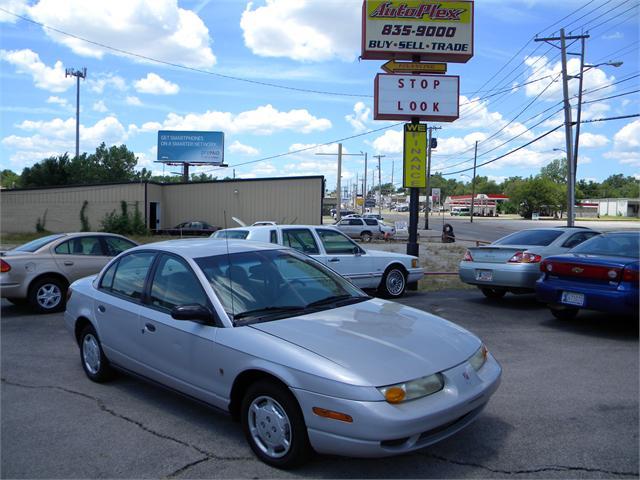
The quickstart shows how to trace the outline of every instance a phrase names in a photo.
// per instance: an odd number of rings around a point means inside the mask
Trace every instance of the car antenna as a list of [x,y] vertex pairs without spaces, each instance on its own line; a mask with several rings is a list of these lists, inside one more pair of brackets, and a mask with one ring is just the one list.
[[224,227],[226,231],[225,234],[225,239],[227,259],[228,264],[227,273],[229,283],[229,287],[231,294],[231,311],[232,317],[235,317],[234,302],[234,295],[233,284],[231,276],[231,261],[230,257],[228,241],[227,218],[226,210],[223,211],[224,223]]

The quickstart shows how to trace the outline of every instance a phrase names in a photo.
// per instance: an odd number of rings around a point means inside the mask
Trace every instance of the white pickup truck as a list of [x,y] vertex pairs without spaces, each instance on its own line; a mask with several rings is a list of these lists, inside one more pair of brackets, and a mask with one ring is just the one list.
[[416,282],[425,275],[417,257],[397,253],[365,249],[360,246],[333,226],[283,225],[271,225],[269,226],[250,226],[219,230],[212,235],[213,238],[243,239],[278,244],[293,248],[308,255],[334,270],[362,289],[376,289],[380,295],[390,298],[397,298],[403,295],[408,283]]

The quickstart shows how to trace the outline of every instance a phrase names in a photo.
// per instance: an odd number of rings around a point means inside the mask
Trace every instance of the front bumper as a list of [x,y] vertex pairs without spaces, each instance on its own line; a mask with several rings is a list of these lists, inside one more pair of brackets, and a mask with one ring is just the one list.
[[[303,411],[311,444],[318,453],[357,457],[381,457],[395,455],[419,449],[443,439],[459,431],[475,420],[499,385],[502,368],[490,354],[485,365],[477,372],[466,362],[442,373],[445,378],[445,388],[433,395],[395,405],[384,401],[374,402],[356,401],[330,397],[298,389],[293,390]],[[313,406],[344,413],[354,418],[352,424],[315,415],[312,411]]]
[[[539,264],[521,264],[470,262],[460,262],[459,269],[459,277],[462,282],[479,286],[517,288],[529,289],[533,291],[535,287],[535,283],[541,275]],[[479,270],[492,271],[492,279],[489,281],[478,279],[477,274]]]
[[424,269],[422,268],[412,268],[408,270],[407,283],[409,283],[416,282],[424,277]]

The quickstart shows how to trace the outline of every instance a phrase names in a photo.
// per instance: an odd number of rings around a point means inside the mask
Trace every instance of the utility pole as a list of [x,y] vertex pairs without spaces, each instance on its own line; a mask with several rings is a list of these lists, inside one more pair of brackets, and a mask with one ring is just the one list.
[[430,204],[429,200],[430,196],[430,183],[431,161],[431,151],[432,135],[432,131],[441,129],[441,127],[428,127],[427,153],[427,161],[426,194],[425,226],[425,230],[429,229],[429,213]]
[[[559,48],[550,42],[560,41],[562,68],[563,91],[565,126],[565,136],[567,159],[567,227],[574,227],[575,194],[575,181],[576,177],[575,173],[576,167],[574,152],[573,138],[571,105],[569,100],[568,81],[570,77],[567,72],[567,51],[566,40],[581,40],[583,48],[581,58],[584,54],[584,39],[589,38],[589,35],[565,35],[564,28],[561,28],[559,37],[537,38],[534,41],[543,41],[557,48]],[[579,135],[579,129],[575,133]]]
[[[342,194],[341,186],[342,164],[342,156],[359,156],[363,153],[357,154],[342,154],[342,143],[339,143],[337,156],[338,160],[337,171],[336,198],[336,220],[340,220],[341,216],[341,192]],[[316,155],[337,155],[332,153],[316,153]],[[364,154],[365,158],[366,160],[366,154]]]
[[76,77],[77,81],[77,89],[76,110],[76,142],[75,157],[78,158],[79,156],[79,119],[80,97],[80,88],[79,86],[81,77],[82,79],[86,78],[87,69],[85,67],[81,70],[74,70],[73,68],[69,68],[65,70],[65,77],[72,76]]
[[475,142],[474,163],[473,171],[472,188],[471,202],[470,219],[470,223],[473,223],[474,214],[475,194],[476,171],[477,151],[477,149],[478,141]]
[[381,188],[381,158],[385,158],[385,155],[375,155],[374,158],[377,158],[378,162],[378,207],[379,215],[381,216],[382,193]]
[[362,209],[361,213],[364,214],[365,213],[367,194],[367,153],[364,153],[364,158],[365,162],[364,167],[363,191],[363,202]]

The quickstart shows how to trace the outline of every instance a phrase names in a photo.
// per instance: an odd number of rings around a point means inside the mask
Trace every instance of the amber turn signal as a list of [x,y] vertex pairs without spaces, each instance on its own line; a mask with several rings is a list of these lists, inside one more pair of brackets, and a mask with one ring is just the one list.
[[346,414],[329,410],[323,408],[317,407],[313,407],[312,410],[315,414],[322,417],[345,422],[352,423],[353,421],[352,417]]

